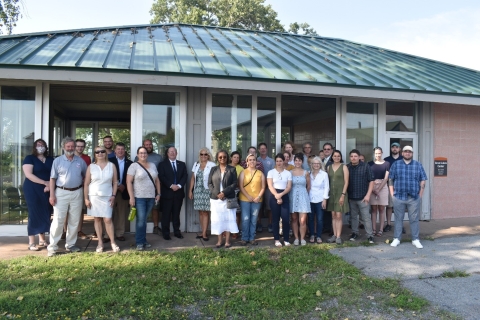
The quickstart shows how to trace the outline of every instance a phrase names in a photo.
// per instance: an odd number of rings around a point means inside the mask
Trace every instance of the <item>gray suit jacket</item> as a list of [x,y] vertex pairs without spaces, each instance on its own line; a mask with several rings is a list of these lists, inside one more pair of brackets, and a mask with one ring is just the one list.
[[219,166],[216,166],[212,168],[209,175],[208,184],[210,192],[210,198],[217,200],[218,198],[217,196],[220,192],[220,183],[223,187],[223,192],[226,198],[235,198],[235,190],[237,186],[237,175],[235,167],[228,165],[227,166],[224,176],[222,181],[221,176],[221,172]]

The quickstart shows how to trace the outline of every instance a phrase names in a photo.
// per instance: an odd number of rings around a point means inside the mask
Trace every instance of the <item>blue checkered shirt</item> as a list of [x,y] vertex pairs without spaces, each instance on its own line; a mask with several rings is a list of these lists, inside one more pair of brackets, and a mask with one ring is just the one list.
[[427,176],[421,163],[417,161],[413,160],[408,164],[406,164],[405,161],[398,161],[394,162],[390,169],[389,175],[389,179],[393,180],[394,192],[395,197],[401,200],[408,200],[408,196],[418,200],[420,189],[420,181],[427,181]]
[[348,193],[349,199],[354,200],[363,200],[367,194],[370,182],[375,180],[373,174],[369,165],[363,162],[359,162],[359,164],[355,166],[350,163],[347,167],[349,171],[349,178]]

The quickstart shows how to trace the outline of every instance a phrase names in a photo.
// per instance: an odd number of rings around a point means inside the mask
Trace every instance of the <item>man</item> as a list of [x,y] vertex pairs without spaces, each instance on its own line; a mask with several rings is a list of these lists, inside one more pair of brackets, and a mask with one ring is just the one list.
[[419,220],[421,205],[421,199],[423,195],[427,178],[424,168],[418,161],[413,160],[413,148],[410,146],[404,146],[402,154],[404,160],[395,161],[390,169],[389,178],[391,182],[389,185],[391,195],[393,199],[395,217],[394,234],[394,238],[391,244],[392,247],[397,247],[400,243],[402,232],[404,212],[408,211],[409,222],[412,235],[412,245],[419,249],[423,248],[419,238]]
[[[400,156],[400,144],[397,142],[395,142],[391,144],[391,155],[383,159],[386,161],[390,163],[390,167],[393,167],[392,166],[395,161],[402,160],[403,158],[401,154]],[[387,223],[383,230],[383,232],[387,232],[391,230],[391,219],[393,211],[393,202],[392,197],[389,193],[389,202],[386,209],[386,213]],[[403,233],[405,233],[404,229],[403,228]]]
[[[153,151],[153,145],[152,140],[148,139],[144,139],[143,143],[143,147],[147,150],[148,157],[147,155],[147,161],[150,162],[154,163],[158,169],[158,165],[162,162],[163,158],[161,155]],[[157,205],[153,207],[152,212],[152,219],[154,223],[154,227],[153,232],[155,234],[161,235],[161,231],[159,227],[159,218],[158,205]],[[137,155],[134,159],[135,162],[138,161]]]
[[[257,159],[257,163],[261,163],[263,167],[263,171],[265,176],[267,176],[268,172],[275,167],[275,162],[272,158],[268,157],[268,148],[266,143],[263,142],[258,145],[258,150],[260,155]],[[272,221],[272,217],[270,208],[269,203],[269,198],[271,194],[270,189],[269,191],[268,186],[265,190],[263,200],[263,209],[264,214],[268,219],[268,232],[273,233]],[[262,232],[263,230],[261,222],[261,219],[257,219],[257,232]]]
[[308,160],[312,154],[312,146],[310,142],[306,142],[308,143],[304,143],[303,146],[302,150],[304,155],[303,159],[302,168],[305,170],[310,171],[309,161]]
[[63,226],[68,214],[68,220],[65,246],[67,251],[72,252],[77,252],[81,249],[75,246],[77,239],[77,232],[83,206],[83,182],[87,168],[85,161],[75,155],[75,142],[71,137],[67,137],[62,140],[61,146],[64,151],[64,155],[56,158],[53,163],[50,178],[50,195],[49,202],[53,206],[54,212],[50,232],[50,243],[47,248],[49,257],[54,256],[58,248],[58,243],[61,237],[63,230]]
[[[88,167],[91,163],[91,158],[87,155],[84,152],[86,145],[86,141],[82,139],[76,139],[75,142],[75,155],[81,157],[85,162],[87,166]],[[84,206],[83,205],[81,217],[78,229],[78,236],[82,239],[87,239],[88,237],[82,230],[83,227],[84,215],[86,212],[86,207]],[[67,227],[65,224],[64,229],[64,233],[66,237],[65,231],[66,232]],[[65,239],[64,235],[62,233],[62,239]]]
[[[258,161],[256,163],[256,169],[261,171],[261,172],[265,174],[265,176],[266,176],[268,172],[265,172],[264,169],[262,162]],[[256,147],[252,146],[251,145],[248,149],[248,154],[252,154],[252,155],[256,156],[257,151]],[[248,163],[244,160],[241,160],[243,161],[239,164],[244,168],[247,168]],[[246,159],[246,156],[245,157]]]
[[324,156],[323,162],[325,166],[326,167],[334,162],[331,160],[331,156],[334,150],[333,146],[331,143],[327,142],[326,144],[325,142],[323,146]]
[[120,241],[125,241],[124,233],[128,222],[127,217],[129,213],[129,197],[126,185],[126,180],[128,168],[133,162],[126,157],[125,143],[119,142],[115,146],[115,158],[109,158],[109,161],[113,163],[116,166],[118,177],[117,176],[118,184],[117,191],[115,199],[115,203],[113,211],[113,215],[114,231],[116,239]]
[[109,159],[115,157],[115,154],[113,150],[113,138],[109,135],[108,135],[103,138],[103,144],[107,152],[108,157]]
[[369,202],[374,184],[374,177],[369,165],[359,160],[360,153],[357,149],[353,149],[350,153],[350,162],[347,166],[349,173],[349,179],[348,192],[351,218],[352,222],[352,229],[353,233],[350,237],[350,241],[354,241],[358,238],[359,230],[359,215],[360,215],[365,227],[369,243],[374,243],[372,224]]
[[359,157],[359,161],[364,162],[365,162],[365,156],[362,154],[360,154]]
[[158,169],[158,173],[161,184],[162,210],[162,226],[163,238],[166,240],[171,240],[170,233],[170,222],[173,221],[174,235],[176,237],[182,239],[183,237],[180,231],[180,213],[185,195],[184,191],[188,175],[185,163],[176,159],[177,155],[177,149],[174,147],[169,147],[167,153],[168,158],[159,164]]

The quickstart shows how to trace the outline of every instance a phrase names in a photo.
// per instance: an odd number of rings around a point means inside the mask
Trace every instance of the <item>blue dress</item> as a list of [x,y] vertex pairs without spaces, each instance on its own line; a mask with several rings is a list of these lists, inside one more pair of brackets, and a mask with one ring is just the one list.
[[[28,209],[28,227],[27,225],[28,235],[34,235],[42,233],[49,232],[50,228],[50,216],[53,209],[49,202],[49,192],[44,192],[45,185],[40,184],[33,182],[27,178],[25,178],[23,189],[24,194]],[[46,157],[45,164],[34,155],[28,155],[24,160],[23,164],[33,165],[33,174],[44,181],[50,181],[50,174],[53,162],[53,157]]]
[[290,207],[290,212],[308,213],[311,212],[310,200],[307,192],[306,185],[306,177],[307,171],[304,171],[304,175],[300,176],[296,176],[292,175],[292,188],[289,193]]

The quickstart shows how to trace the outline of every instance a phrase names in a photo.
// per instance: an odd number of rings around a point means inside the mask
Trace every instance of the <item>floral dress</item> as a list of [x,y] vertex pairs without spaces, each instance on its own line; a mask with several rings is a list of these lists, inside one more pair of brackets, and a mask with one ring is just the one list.
[[306,187],[307,182],[306,179],[306,175],[308,172],[304,170],[304,174],[300,176],[296,176],[292,175],[292,187],[289,193],[290,203],[290,212],[309,213],[311,209],[309,196]]
[[203,176],[205,171],[199,168],[195,180],[195,186],[193,192],[193,198],[194,210],[205,211],[210,211],[210,191],[204,188],[204,180]]

